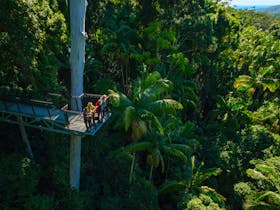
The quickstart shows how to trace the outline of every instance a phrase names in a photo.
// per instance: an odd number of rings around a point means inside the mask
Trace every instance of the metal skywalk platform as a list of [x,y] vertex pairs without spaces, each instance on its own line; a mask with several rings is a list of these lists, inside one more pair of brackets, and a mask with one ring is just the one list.
[[[59,133],[66,134],[89,135],[94,135],[103,125],[107,121],[111,115],[108,111],[104,113],[103,119],[93,121],[95,122],[92,128],[88,132],[84,122],[83,113],[81,112],[69,110],[67,109],[67,105],[60,109],[54,107],[50,102],[35,100],[23,101],[19,98],[15,98],[12,100],[0,99],[0,121],[17,124],[24,124],[22,125],[40,129],[47,130]],[[86,94],[96,98],[100,95],[93,94]]]

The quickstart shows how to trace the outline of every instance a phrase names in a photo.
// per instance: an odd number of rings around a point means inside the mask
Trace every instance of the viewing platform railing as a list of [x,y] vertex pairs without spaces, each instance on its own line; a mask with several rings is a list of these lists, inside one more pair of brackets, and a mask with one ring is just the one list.
[[[28,99],[28,100],[17,97],[1,98],[0,96],[0,114],[1,112],[0,120],[13,123],[18,123],[16,116],[23,117],[27,126],[38,127],[43,128],[44,126],[48,128],[59,129],[63,130],[66,129],[78,132],[86,132],[86,131],[83,119],[83,111],[75,111],[70,109],[68,104],[64,105],[61,109],[57,108],[53,102],[34,99]],[[91,94],[85,93],[79,96],[74,97],[77,104],[79,99],[82,103],[83,108],[88,102],[94,103],[103,95],[95,94]],[[106,96],[103,101],[103,103],[100,107],[103,114],[101,123],[100,128],[105,121],[109,118],[110,114],[108,111],[108,96]],[[44,121],[43,125],[37,125],[35,124],[40,121]],[[97,107],[92,111],[97,114]]]

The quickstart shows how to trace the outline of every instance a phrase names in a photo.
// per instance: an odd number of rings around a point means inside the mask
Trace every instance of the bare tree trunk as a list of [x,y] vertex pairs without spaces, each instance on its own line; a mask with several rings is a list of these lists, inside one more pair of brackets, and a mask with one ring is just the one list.
[[132,183],[133,175],[135,160],[135,151],[133,154],[131,166],[130,170],[129,183],[130,185]]
[[[70,55],[71,75],[71,109],[73,110],[82,111],[82,105],[81,100],[76,101],[75,96],[80,96],[83,92],[83,78],[85,59],[85,42],[86,38],[85,25],[86,12],[87,2],[86,0],[70,0],[70,15],[71,37],[71,51]],[[70,147],[70,185],[73,189],[79,190],[80,182],[80,173],[81,151],[81,136],[73,135],[71,136]]]
[[30,143],[26,132],[25,127],[22,122],[22,117],[18,117],[19,125],[20,132],[23,140],[26,145],[26,149],[28,154],[29,154],[30,158],[32,158],[34,161],[34,157]]

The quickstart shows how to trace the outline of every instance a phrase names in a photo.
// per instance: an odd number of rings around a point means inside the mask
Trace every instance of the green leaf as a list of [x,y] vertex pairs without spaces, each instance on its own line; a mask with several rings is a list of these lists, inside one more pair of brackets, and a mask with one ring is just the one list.
[[246,173],[249,174],[247,175],[254,179],[261,180],[266,179],[266,177],[260,172],[256,170],[252,169],[247,169]]
[[218,202],[225,202],[226,200],[226,198],[217,192],[216,191],[216,190],[210,187],[206,186],[202,186],[200,187],[202,192],[210,196],[213,201]]
[[144,82],[144,88],[146,89],[148,87],[153,86],[160,78],[161,80],[161,76],[159,72],[155,71],[151,73],[150,73],[143,82]]
[[256,167],[256,169],[266,174],[268,174],[272,173],[272,174],[276,173],[276,168],[265,164],[257,164]]
[[261,68],[259,72],[258,71],[258,76],[259,74],[262,78],[263,77],[267,74],[270,74],[274,72],[275,70],[274,66],[270,65],[272,66],[270,66],[266,68]]
[[232,111],[240,110],[244,108],[246,106],[242,103],[234,103],[236,104],[232,104],[231,107]]
[[263,89],[264,92],[267,88],[270,92],[274,93],[277,89],[278,90],[280,86],[280,81],[275,79],[267,79],[264,81],[262,81]]
[[199,172],[199,174],[196,180],[195,181],[196,185],[198,186],[202,184],[202,183],[208,179],[213,176],[217,176],[223,171],[219,168],[210,168]]
[[252,87],[253,83],[253,78],[247,75],[240,75],[234,82],[234,87],[238,90],[245,91]]
[[123,118],[125,130],[126,132],[131,125],[132,121],[135,117],[136,113],[135,108],[131,106],[127,106],[129,107],[126,107],[124,111]]
[[269,191],[267,192],[266,192],[257,198],[256,201],[268,201],[268,203],[276,205],[280,207],[280,194],[275,192]]
[[134,101],[136,101],[140,100],[142,89],[141,91],[142,80],[141,82],[140,78],[137,78],[134,83],[133,92],[133,97]]

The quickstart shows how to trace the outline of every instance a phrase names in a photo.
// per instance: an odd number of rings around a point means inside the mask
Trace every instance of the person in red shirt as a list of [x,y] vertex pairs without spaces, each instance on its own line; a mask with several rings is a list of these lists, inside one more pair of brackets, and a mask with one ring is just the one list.
[[100,113],[101,107],[101,103],[100,98],[95,104],[96,109],[95,110],[96,114],[97,112],[98,118],[98,123],[100,120]]

